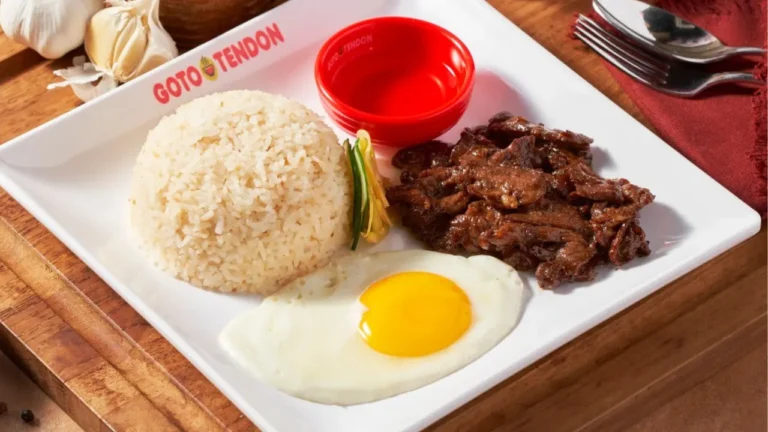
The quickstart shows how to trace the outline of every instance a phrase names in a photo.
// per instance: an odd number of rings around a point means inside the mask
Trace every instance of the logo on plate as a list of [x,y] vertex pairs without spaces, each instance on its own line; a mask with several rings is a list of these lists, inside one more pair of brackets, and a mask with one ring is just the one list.
[[208,58],[209,57],[202,56],[200,60],[199,66],[205,78],[211,81],[215,81],[218,77],[217,69],[212,59]]

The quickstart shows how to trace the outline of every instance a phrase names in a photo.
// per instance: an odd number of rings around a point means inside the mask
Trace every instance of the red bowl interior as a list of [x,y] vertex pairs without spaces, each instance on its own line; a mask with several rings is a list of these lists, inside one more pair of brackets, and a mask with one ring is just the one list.
[[360,128],[368,129],[375,143],[400,147],[433,139],[452,127],[462,115],[468,103],[474,80],[474,65],[472,57],[465,45],[447,30],[425,21],[400,17],[383,17],[360,22],[343,29],[328,40],[318,53],[315,75],[323,104],[332,119],[344,129],[353,134]]

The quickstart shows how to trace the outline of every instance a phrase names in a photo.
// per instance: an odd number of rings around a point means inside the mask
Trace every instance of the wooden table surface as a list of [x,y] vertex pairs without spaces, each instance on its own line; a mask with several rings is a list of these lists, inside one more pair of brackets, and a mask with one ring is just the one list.
[[25,410],[30,410],[33,414],[35,419],[33,424],[50,431],[63,432],[82,432],[82,430],[58,405],[54,403],[11,362],[4,354],[0,353],[0,404],[5,403],[5,412],[0,414],[0,431],[7,432],[29,432],[30,426],[21,419],[21,413]]
[[[256,427],[123,300],[5,192],[0,189],[0,348],[86,431],[120,430],[251,431]],[[758,234],[543,359],[431,427],[435,431],[619,431],[758,348],[766,338],[766,227]],[[0,144],[79,105],[69,89],[46,91],[45,86],[54,79],[50,71],[69,65],[70,57],[49,63],[0,34]],[[647,124],[594,54],[566,37],[565,31],[574,13],[588,10],[589,0],[490,0],[492,5],[631,114]]]

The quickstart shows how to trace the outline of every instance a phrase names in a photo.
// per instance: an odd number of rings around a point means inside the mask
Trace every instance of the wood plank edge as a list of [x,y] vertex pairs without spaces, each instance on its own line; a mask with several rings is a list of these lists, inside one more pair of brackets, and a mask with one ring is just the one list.
[[2,322],[0,322],[0,350],[74,421],[85,431],[110,431],[114,430],[104,421],[104,419],[79,397],[72,392],[68,387],[38,356],[33,353],[29,347]]
[[225,430],[226,425],[172,376],[100,309],[76,287],[32,245],[4,220],[0,217],[0,260],[70,327],[84,339],[109,364],[113,367],[166,417],[169,422],[180,429],[195,430]]

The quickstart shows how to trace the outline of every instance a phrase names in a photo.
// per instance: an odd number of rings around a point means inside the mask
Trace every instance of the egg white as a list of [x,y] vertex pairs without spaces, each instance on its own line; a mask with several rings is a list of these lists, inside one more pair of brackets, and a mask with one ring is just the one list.
[[[239,363],[261,379],[286,393],[303,399],[326,404],[351,405],[383,399],[427,385],[465,366],[491,349],[510,333],[519,320],[525,293],[523,282],[512,268],[498,259],[487,256],[475,256],[468,258],[421,250],[409,250],[347,256],[287,286],[280,292],[267,298],[255,309],[235,318],[221,334],[220,341],[225,350]],[[369,347],[358,333],[358,325],[365,308],[359,301],[359,296],[373,283],[388,276],[407,271],[430,272],[448,278],[464,290],[471,303],[473,319],[469,329],[452,345],[438,352],[423,357],[401,358],[382,354]]]

